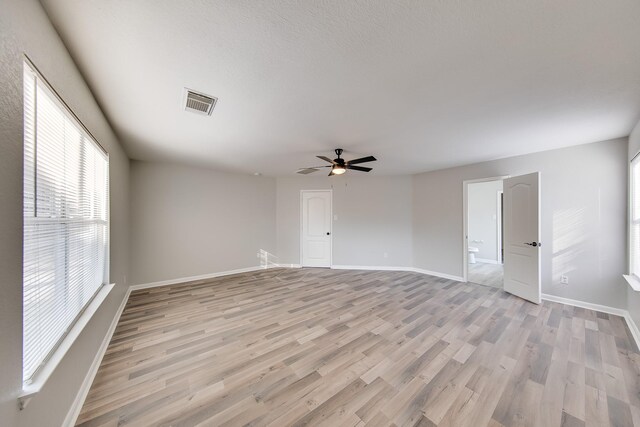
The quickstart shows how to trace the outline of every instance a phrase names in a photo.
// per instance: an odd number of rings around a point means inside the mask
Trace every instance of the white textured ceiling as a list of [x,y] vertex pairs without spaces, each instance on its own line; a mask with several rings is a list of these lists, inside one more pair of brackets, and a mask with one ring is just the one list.
[[[150,0],[114,1],[92,0],[41,0],[132,159],[184,162],[243,172],[270,175],[292,175],[298,167],[321,165],[314,155],[330,155],[333,148],[345,148],[345,158],[373,154],[378,158],[373,174],[412,173],[626,136],[640,117],[640,0],[437,1],[255,0],[200,1]],[[182,111],[180,104],[184,86],[219,97],[219,102],[211,118]]]

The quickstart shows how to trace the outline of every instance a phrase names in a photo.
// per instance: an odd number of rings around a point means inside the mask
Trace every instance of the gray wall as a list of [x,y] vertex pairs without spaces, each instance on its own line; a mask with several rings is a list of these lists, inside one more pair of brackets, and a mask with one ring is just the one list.
[[166,164],[131,161],[131,246],[132,250],[131,273],[132,285],[215,273],[261,265],[256,255],[260,249],[273,253],[276,249],[275,236],[276,188],[275,179],[255,176],[219,172],[206,169]]
[[469,246],[476,247],[480,250],[475,257],[493,261],[498,261],[497,246],[498,241],[497,236],[498,231],[497,220],[498,210],[497,197],[498,191],[502,190],[502,180],[468,184],[468,230]]
[[285,264],[300,264],[300,190],[333,189],[333,214],[338,217],[333,223],[333,265],[367,266],[387,266],[408,267],[412,266],[412,208],[412,184],[410,176],[356,176],[354,172],[338,177],[316,176],[302,176],[277,178],[277,248],[278,262]]
[[[626,269],[626,243],[627,175],[627,137],[616,140],[583,145],[415,175],[413,179],[414,203],[414,267],[460,276],[463,270],[462,210],[463,180],[506,175],[518,175],[536,171],[541,172],[541,194],[542,288],[543,292],[563,297],[621,308],[626,307],[626,286],[621,276]],[[569,276],[570,285],[560,285],[558,277],[562,274]]]
[[[640,326],[640,292],[633,290],[629,285],[627,288],[627,308],[636,325]],[[638,122],[629,137],[628,161],[630,161],[640,150],[640,122]],[[627,264],[624,271],[628,273],[628,260],[625,256],[625,261]],[[628,171],[628,162],[627,164],[626,168]]]
[[[125,275],[128,269],[129,161],[78,70],[38,2],[34,0],[0,0],[0,111],[0,251],[0,391],[0,426],[60,426],[86,374],[104,336],[126,291]],[[117,285],[67,354],[42,390],[23,411],[18,411],[17,397],[21,390],[22,325],[22,210],[23,120],[23,91],[22,87],[23,53],[27,54],[44,75],[110,154],[111,202],[111,279]]]

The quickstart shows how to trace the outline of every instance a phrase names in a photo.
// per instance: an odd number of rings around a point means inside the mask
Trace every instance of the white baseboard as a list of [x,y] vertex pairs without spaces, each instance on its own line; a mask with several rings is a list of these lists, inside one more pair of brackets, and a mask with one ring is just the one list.
[[442,278],[450,280],[458,281],[459,282],[465,282],[464,278],[460,276],[450,275],[450,274],[432,271],[427,270],[418,268],[412,268],[411,271],[412,271],[423,274]]
[[65,427],[73,427],[76,422],[94,379],[97,373],[102,360],[117,326],[119,320],[129,298],[131,291],[130,287],[126,292],[120,305],[106,333],[87,373],[62,425]]
[[627,312],[626,310],[603,305],[591,303],[583,301],[566,298],[548,294],[542,294],[541,296],[543,300],[560,303],[568,305],[587,309],[615,315],[619,316],[624,317]]
[[383,266],[368,266],[346,265],[332,265],[331,269],[368,270],[391,271],[406,271],[418,273],[433,276],[457,281],[464,282],[463,278],[459,276],[456,276],[444,273],[437,272],[411,267]]
[[560,303],[573,306],[602,312],[619,316],[624,318],[635,341],[636,345],[640,348],[640,331],[627,310],[608,306],[591,303],[557,296],[548,294],[542,294],[542,299],[548,301]]
[[301,264],[275,264],[274,267],[285,268],[302,268]]
[[498,260],[480,258],[476,257],[476,261],[481,263],[492,264],[499,264]]
[[332,265],[330,269],[349,270],[363,270],[386,271],[413,271],[411,267],[382,266],[371,266],[349,265]]
[[274,265],[270,266],[256,266],[226,271],[195,276],[186,277],[154,282],[141,284],[131,285],[130,290],[132,291],[157,287],[178,284],[195,281],[204,280],[225,276],[249,272],[273,268],[280,265]]
[[638,327],[632,318],[629,312],[627,311],[624,317],[626,321],[632,335],[635,341],[639,349],[640,347],[640,331]]

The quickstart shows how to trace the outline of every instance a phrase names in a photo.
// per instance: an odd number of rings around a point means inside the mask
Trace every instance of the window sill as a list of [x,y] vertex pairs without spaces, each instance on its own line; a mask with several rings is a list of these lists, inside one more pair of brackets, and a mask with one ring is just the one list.
[[23,389],[18,399],[20,409],[24,409],[27,405],[32,397],[38,393],[44,386],[46,382],[80,334],[114,287],[116,284],[109,284],[103,286],[98,292],[77,320],[71,329],[50,358],[29,384],[24,384]]
[[640,280],[637,278],[631,275],[623,275],[623,276],[628,283],[631,288],[635,291],[640,292]]

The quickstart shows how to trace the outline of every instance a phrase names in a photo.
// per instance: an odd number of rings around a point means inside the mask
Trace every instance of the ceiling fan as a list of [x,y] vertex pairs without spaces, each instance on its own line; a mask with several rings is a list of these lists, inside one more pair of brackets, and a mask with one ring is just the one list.
[[299,169],[297,173],[306,175],[317,171],[322,168],[331,168],[329,176],[338,175],[345,173],[347,169],[365,172],[371,171],[373,169],[368,167],[354,166],[356,164],[370,162],[378,160],[375,157],[371,156],[364,157],[348,161],[346,161],[340,157],[344,149],[334,149],[337,156],[337,159],[332,160],[325,156],[315,156],[327,162],[331,163],[331,165],[326,165]]

